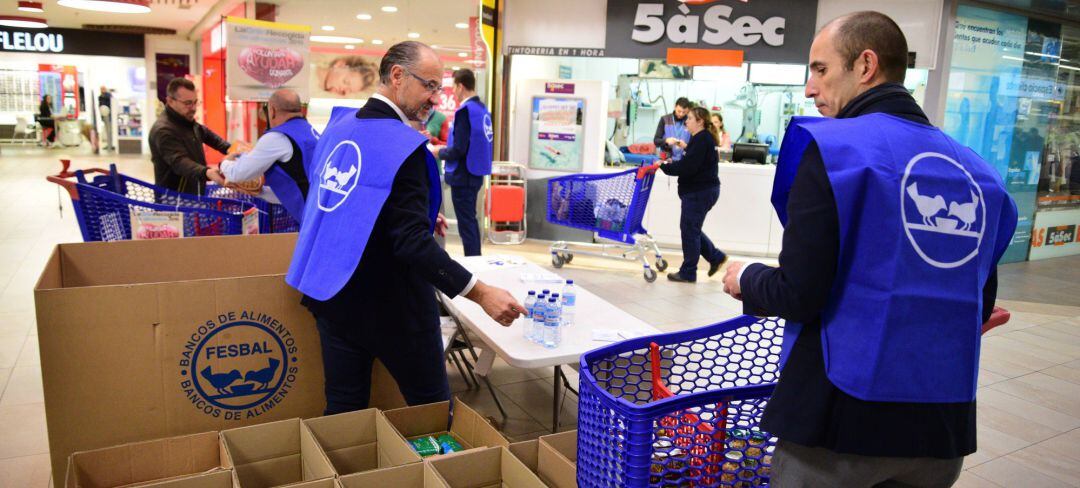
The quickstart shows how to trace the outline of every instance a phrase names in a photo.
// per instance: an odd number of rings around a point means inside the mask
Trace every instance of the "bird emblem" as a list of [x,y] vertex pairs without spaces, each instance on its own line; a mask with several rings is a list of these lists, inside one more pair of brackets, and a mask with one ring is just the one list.
[[918,211],[921,215],[924,224],[930,226],[934,226],[932,218],[941,211],[947,209],[945,201],[941,195],[937,195],[933,197],[925,196],[919,194],[917,184],[913,182],[906,189],[908,194],[915,203]]
[[208,366],[199,373],[217,390],[219,394],[233,393],[228,388],[235,382],[242,378],[241,373],[237,370],[233,370],[228,373],[212,373],[212,367]]
[[967,203],[949,202],[948,215],[957,217],[963,224],[962,230],[968,231],[977,218],[976,209],[979,199],[974,193],[969,190],[972,201]]
[[348,171],[340,171],[336,168],[332,166],[327,167],[327,168],[323,178],[324,186],[339,189],[343,189],[357,172],[357,166],[351,166]]

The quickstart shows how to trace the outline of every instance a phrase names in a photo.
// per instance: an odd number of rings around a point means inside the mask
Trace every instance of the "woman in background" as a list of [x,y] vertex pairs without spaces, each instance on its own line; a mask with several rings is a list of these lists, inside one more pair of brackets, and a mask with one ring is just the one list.
[[39,111],[37,119],[42,128],[46,138],[46,148],[54,144],[56,136],[55,126],[55,122],[52,116],[52,95],[46,94],[43,98],[39,107]]
[[702,228],[707,214],[718,200],[720,189],[718,174],[719,157],[716,148],[721,136],[710,117],[709,111],[702,107],[693,107],[687,117],[686,126],[691,134],[689,142],[677,142],[684,150],[683,158],[678,161],[661,164],[660,169],[666,174],[678,177],[678,192],[681,202],[680,225],[683,255],[683,263],[678,272],[668,273],[668,279],[677,282],[695,283],[699,257],[703,257],[709,264],[708,276],[713,276],[727,260],[726,254],[715,247],[709,238],[703,233]]
[[718,148],[722,151],[731,151],[732,144],[730,136],[724,125],[722,116],[719,112],[711,113],[711,121],[714,127],[716,127],[719,134],[718,143]]

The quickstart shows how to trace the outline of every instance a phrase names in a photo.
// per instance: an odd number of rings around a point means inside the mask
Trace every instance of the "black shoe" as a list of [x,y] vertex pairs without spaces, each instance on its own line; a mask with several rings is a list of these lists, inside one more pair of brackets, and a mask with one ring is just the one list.
[[710,263],[709,271],[707,277],[711,277],[726,263],[728,259],[728,257],[726,254],[721,261],[714,263]]
[[693,283],[697,280],[688,279],[683,277],[680,273],[676,272],[666,274],[669,281],[684,283]]

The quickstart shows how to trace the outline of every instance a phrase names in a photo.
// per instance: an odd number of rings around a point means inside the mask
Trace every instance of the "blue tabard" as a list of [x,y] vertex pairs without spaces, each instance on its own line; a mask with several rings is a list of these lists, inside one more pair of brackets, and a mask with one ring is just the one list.
[[[673,115],[671,119],[673,123],[664,125],[664,139],[673,137],[682,141],[688,143],[691,137],[690,133],[684,122],[680,122],[674,119]],[[672,150],[671,159],[674,161],[679,161],[683,156],[685,149],[676,146],[672,146]]]
[[[493,155],[493,129],[491,116],[482,102],[471,99],[460,106],[455,115],[455,120],[464,113],[468,114],[470,124],[469,147],[465,157],[467,170],[473,175],[482,177],[490,174],[492,169]],[[461,161],[451,160],[445,161],[446,173],[453,173]],[[454,132],[451,126],[447,142],[448,146],[452,147],[454,142]]]
[[306,119],[300,117],[291,119],[280,125],[267,131],[280,133],[288,137],[293,146],[293,156],[290,161],[282,162],[275,162],[265,174],[266,183],[271,189],[288,212],[298,222],[302,222],[305,199],[309,184],[310,162],[318,141],[318,134]]
[[[818,145],[834,194],[839,217],[840,247],[835,281],[822,316],[821,338],[827,376],[839,389],[860,400],[922,403],[967,402],[974,400],[979,362],[983,289],[990,273],[1012,239],[1018,213],[997,172],[972,151],[935,128],[884,114],[872,114],[850,119],[795,117],[790,124],[781,149],[772,198],[781,222],[787,224],[787,196],[806,147],[812,140]],[[784,360],[802,325],[789,322],[784,337]]]
[[[393,182],[401,166],[411,154],[427,143],[426,138],[397,119],[359,119],[352,117],[333,121],[319,140],[313,160],[312,182],[304,213],[304,217],[294,254],[286,279],[287,283],[314,299],[325,301],[336,295],[350,279],[360,261],[378,217],[391,191]],[[429,215],[433,231],[441,200],[441,189],[437,166],[433,157],[427,152],[427,165],[429,184]]]

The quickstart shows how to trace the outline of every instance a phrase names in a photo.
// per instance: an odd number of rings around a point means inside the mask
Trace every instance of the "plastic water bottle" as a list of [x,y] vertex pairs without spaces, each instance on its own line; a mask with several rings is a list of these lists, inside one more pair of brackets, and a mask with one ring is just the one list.
[[561,310],[562,321],[564,325],[573,325],[576,307],[576,288],[573,280],[567,280],[562,293],[562,312]]
[[555,348],[559,346],[561,342],[561,320],[559,310],[559,302],[553,297],[548,299],[548,307],[545,316],[545,323],[543,329],[543,346],[547,348]]
[[535,342],[542,342],[543,332],[546,320],[547,302],[547,296],[542,293],[538,297],[533,307],[532,320],[532,326],[529,339]]
[[523,334],[526,339],[530,340],[534,337],[533,314],[533,309],[536,303],[536,291],[530,290],[527,297],[524,302],[524,306],[526,309],[527,314],[523,322]]

